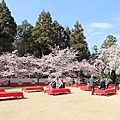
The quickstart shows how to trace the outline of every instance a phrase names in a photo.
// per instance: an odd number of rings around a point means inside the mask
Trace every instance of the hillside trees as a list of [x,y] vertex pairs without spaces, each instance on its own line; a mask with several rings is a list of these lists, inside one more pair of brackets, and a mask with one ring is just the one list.
[[[33,27],[29,22],[28,24],[27,20],[23,21],[22,24],[17,26],[15,22],[14,23],[14,18],[12,17],[10,12],[5,3],[4,0],[2,0],[2,3],[0,3],[0,28],[0,54],[2,54],[4,52],[11,52],[15,49],[18,50],[18,55],[21,56],[33,55],[39,58],[40,58],[44,55],[48,55],[51,51],[51,49],[49,49],[49,46],[52,46],[54,48],[55,46],[59,46],[60,49],[64,49],[68,47],[68,48],[72,48],[73,51],[78,51],[77,59],[80,61],[84,59],[89,59],[90,54],[87,43],[85,40],[85,36],[83,34],[83,29],[81,25],[77,21],[75,25],[74,24],[74,29],[70,30],[69,27],[64,28],[64,27],[57,22],[57,20],[52,21],[52,18],[49,12],[47,12],[44,10],[40,13],[37,22],[36,20],[36,25]],[[17,31],[16,30],[17,27]]]
[[17,26],[15,22],[13,16],[12,18],[11,13],[6,5],[5,1],[3,0],[2,1],[0,4],[0,54],[2,54],[4,52],[11,52],[13,49],[13,44],[16,33],[16,30]]

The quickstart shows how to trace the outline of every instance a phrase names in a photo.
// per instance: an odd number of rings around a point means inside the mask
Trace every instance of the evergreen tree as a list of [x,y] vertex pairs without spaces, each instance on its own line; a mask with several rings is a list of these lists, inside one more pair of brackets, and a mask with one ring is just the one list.
[[15,49],[19,50],[18,51],[18,55],[21,56],[27,56],[27,54],[33,54],[34,50],[33,47],[34,43],[32,37],[32,31],[33,27],[29,22],[28,24],[27,20],[24,20],[22,23],[22,25],[18,25],[17,30],[17,32],[15,44]]
[[13,49],[13,44],[16,33],[16,28],[17,26],[15,22],[13,16],[12,18],[11,13],[6,5],[5,1],[3,0],[2,1],[0,4],[0,54],[2,54],[4,52],[11,52]]
[[98,48],[95,44],[93,48],[92,47],[92,52],[91,56],[89,60],[90,63],[93,64],[95,60],[96,58],[97,60],[98,54]]
[[66,39],[67,37],[67,44],[66,42],[67,46],[68,47],[70,48],[70,36],[71,32],[68,26],[65,28]]
[[83,34],[83,29],[81,25],[82,24],[79,24],[78,20],[74,26],[74,30],[73,28],[72,31],[70,35],[70,46],[73,50],[78,51],[78,60],[80,61],[84,59],[89,59],[90,53],[90,51],[88,49],[88,45],[86,41],[85,40],[85,36]]
[[51,16],[49,12],[45,12],[45,10],[43,10],[39,16],[37,23],[36,21],[36,26],[34,27],[33,32],[32,34],[36,44],[36,46],[35,50],[36,50],[35,54],[37,57],[41,57],[43,55],[49,54],[50,52],[49,45],[54,46],[55,40],[55,33],[52,26],[52,20]]
[[109,35],[106,37],[106,41],[105,39],[104,42],[101,47],[102,48],[108,48],[113,45],[116,45],[117,40],[116,37],[112,36],[114,35]]
[[61,48],[59,49],[65,49],[68,45],[69,40],[67,34],[62,26],[55,20],[53,23],[53,28],[56,34],[56,43],[55,44]]

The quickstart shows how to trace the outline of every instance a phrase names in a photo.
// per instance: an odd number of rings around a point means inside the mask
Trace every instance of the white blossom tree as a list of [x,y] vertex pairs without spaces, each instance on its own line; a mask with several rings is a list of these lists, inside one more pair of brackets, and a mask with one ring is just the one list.
[[0,76],[3,77],[14,77],[18,78],[19,77],[21,78],[34,76],[35,74],[43,76],[65,77],[69,77],[70,76],[77,77],[78,73],[79,72],[83,71],[82,72],[85,76],[89,76],[90,74],[94,74],[94,76],[96,76],[98,75],[98,71],[97,70],[94,66],[89,64],[87,60],[83,60],[82,62],[78,62],[76,59],[76,53],[67,48],[68,49],[60,50],[56,47],[55,49],[52,49],[52,53],[51,53],[48,55],[42,57],[41,59],[33,57],[34,56],[20,57],[16,56],[16,55],[14,52],[10,54],[10,53],[0,56],[0,66],[1,64],[0,72]]
[[105,48],[101,49],[101,50],[98,57],[95,61],[94,65],[98,68],[100,73],[103,73],[107,75],[107,74],[111,74],[113,70],[114,72],[115,70],[115,74],[117,75],[120,75],[120,46],[116,45],[114,45],[108,48]]

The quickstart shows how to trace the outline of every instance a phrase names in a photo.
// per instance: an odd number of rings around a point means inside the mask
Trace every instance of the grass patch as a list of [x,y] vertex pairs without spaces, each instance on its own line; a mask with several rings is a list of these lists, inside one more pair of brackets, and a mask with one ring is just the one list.
[[7,86],[9,87],[2,87],[7,90],[8,89],[12,89],[19,88],[23,88],[21,86],[19,87],[13,87]]

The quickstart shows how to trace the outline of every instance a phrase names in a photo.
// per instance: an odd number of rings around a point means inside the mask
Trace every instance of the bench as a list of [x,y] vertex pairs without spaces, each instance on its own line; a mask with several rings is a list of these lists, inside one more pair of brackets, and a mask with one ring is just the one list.
[[116,90],[117,89],[113,88],[108,89],[110,88],[103,90],[102,89],[98,89],[94,90],[94,92],[95,94],[106,95],[113,93],[116,94]]
[[53,88],[51,89],[47,89],[43,92],[46,93],[50,94],[48,95],[53,95],[65,93],[71,93],[70,89],[68,88]]
[[111,82],[108,86],[108,88],[115,88],[115,84],[111,84]]
[[[84,85],[86,86],[81,86],[80,89],[84,91],[90,91],[91,90],[90,86]],[[95,84],[94,89],[98,89],[98,86],[96,85]]]
[[44,91],[44,88],[41,86],[31,86],[27,87],[23,87],[22,90],[26,92],[31,91]]
[[84,86],[86,85],[82,83],[78,84],[80,83],[76,83],[70,86],[75,87],[79,87]]
[[0,88],[0,92],[5,92],[4,88]]
[[90,91],[91,90],[90,86],[88,86],[84,85],[86,86],[81,86],[80,89],[84,91]]
[[24,98],[23,92],[17,91],[7,91],[5,92],[0,92],[0,98],[4,98],[6,97],[9,98],[7,97],[20,98]]

